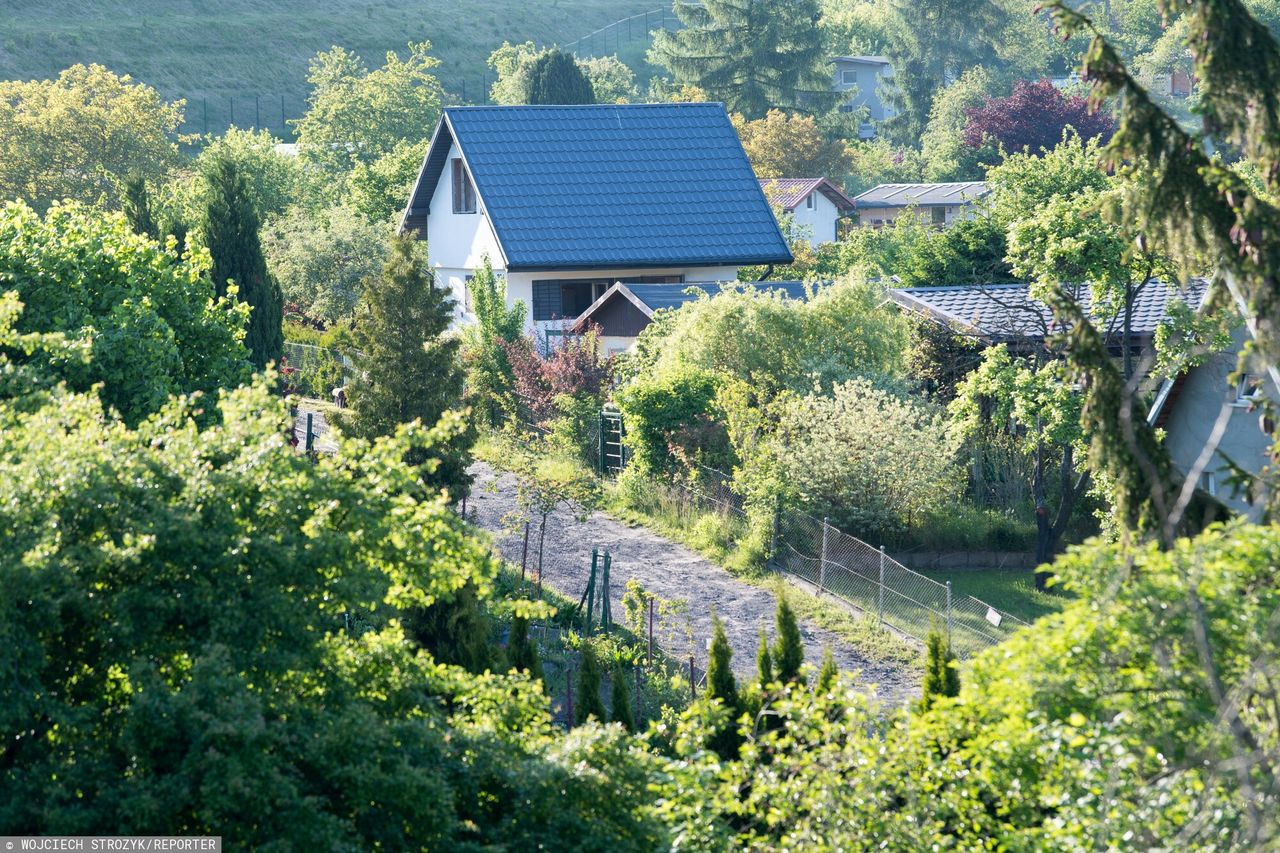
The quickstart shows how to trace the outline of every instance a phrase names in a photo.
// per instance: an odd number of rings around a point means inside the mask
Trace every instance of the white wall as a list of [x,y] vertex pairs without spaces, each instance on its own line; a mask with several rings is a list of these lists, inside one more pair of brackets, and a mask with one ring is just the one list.
[[438,283],[446,284],[451,288],[456,305],[456,316],[460,322],[473,322],[474,316],[464,312],[465,297],[464,288],[465,277],[481,266],[483,257],[487,254],[496,273],[504,269],[503,255],[481,198],[477,200],[477,212],[473,214],[454,214],[452,210],[453,187],[452,160],[460,155],[456,144],[450,149],[449,158],[432,197],[427,225],[428,250],[430,261]]
[[836,238],[836,224],[840,214],[836,205],[821,192],[815,191],[808,197],[814,201],[814,208],[809,209],[803,201],[792,213],[793,232],[792,240],[803,234],[815,249],[822,243],[833,242]]
[[[861,226],[876,226],[876,220],[880,220],[880,225],[888,226],[895,222],[898,217],[914,209],[921,220],[927,225],[933,225],[932,212],[935,206],[922,206],[914,208],[897,206],[880,208],[862,208],[858,210],[858,221]],[[973,219],[978,215],[977,205],[969,203],[945,206],[945,224],[949,226],[955,222]]]

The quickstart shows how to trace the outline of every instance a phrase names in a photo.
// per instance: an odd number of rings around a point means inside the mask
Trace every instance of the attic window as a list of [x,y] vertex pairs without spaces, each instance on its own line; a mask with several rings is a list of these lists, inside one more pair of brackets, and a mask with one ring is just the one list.
[[841,79],[843,84],[848,85],[853,85],[857,83],[857,71],[852,69],[842,69]]
[[810,193],[805,200],[805,208],[811,210],[815,209],[816,203],[813,193]]
[[456,214],[476,214],[476,193],[466,168],[461,158],[452,158],[452,211]]

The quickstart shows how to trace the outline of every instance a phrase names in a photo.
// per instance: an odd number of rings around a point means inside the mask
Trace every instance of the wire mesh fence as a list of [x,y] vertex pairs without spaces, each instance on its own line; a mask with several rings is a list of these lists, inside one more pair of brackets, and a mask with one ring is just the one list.
[[[955,596],[949,583],[941,583],[908,568],[878,549],[807,514],[791,510],[777,512],[769,565],[813,585],[819,594],[830,594],[899,631],[921,641],[935,628],[947,633],[956,654],[963,659],[1000,642],[1026,622],[970,595]],[[678,484],[672,489],[684,499],[696,502],[702,509],[745,516],[744,500],[732,490],[732,479],[725,473],[702,467],[687,484]]]

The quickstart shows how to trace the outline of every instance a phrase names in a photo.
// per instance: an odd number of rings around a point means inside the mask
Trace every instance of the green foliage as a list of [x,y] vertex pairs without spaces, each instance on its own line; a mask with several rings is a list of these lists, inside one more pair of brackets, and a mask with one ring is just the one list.
[[772,652],[772,659],[778,681],[785,683],[804,684],[804,679],[800,671],[804,660],[803,647],[796,617],[785,595],[779,594],[775,620],[776,639]]
[[608,722],[608,717],[601,696],[602,678],[601,665],[594,646],[588,642],[580,644],[580,657],[577,683],[575,687],[576,699],[574,710],[576,725],[582,725],[592,718],[601,723]]
[[954,503],[959,497],[962,480],[955,463],[955,443],[950,439],[941,411],[928,404],[884,390],[865,380],[852,380],[835,387],[832,397],[812,396],[797,399],[783,411],[776,440],[778,461],[782,478],[811,514],[831,517],[832,523],[870,541],[891,541]]
[[183,102],[166,102],[156,90],[127,76],[118,76],[102,66],[77,64],[61,72],[55,80],[0,81],[0,198],[23,199],[41,211],[60,198],[112,205],[119,201],[125,182],[138,178],[159,182],[179,163],[176,131],[182,122]]
[[[748,121],[738,114],[732,115],[731,120],[742,142],[745,151],[758,178],[769,179],[804,176],[829,177],[838,184],[853,170],[848,144],[844,140],[827,136],[812,117],[771,109],[765,116],[754,121]],[[770,188],[766,185],[766,195],[770,195]]]
[[996,163],[1000,160],[999,152],[992,149],[974,148],[965,143],[964,132],[969,120],[968,111],[982,106],[988,97],[1005,94],[991,71],[980,65],[967,70],[957,79],[947,85],[934,96],[930,110],[928,123],[920,140],[922,157],[925,163],[925,177],[931,181],[971,181],[984,179],[984,165]]
[[468,583],[453,593],[451,597],[435,601],[425,606],[411,606],[404,611],[402,620],[406,636],[429,653],[437,662],[459,666],[472,674],[481,674],[495,668],[495,650],[491,640],[491,624],[480,600],[479,591],[474,583]]
[[430,144],[430,136],[425,134],[421,139],[398,141],[388,152],[372,162],[359,162],[353,170],[348,185],[348,203],[368,220],[385,225],[397,219],[404,209]]
[[1108,186],[1108,176],[1099,168],[1100,142],[1095,138],[1083,142],[1075,132],[1066,132],[1061,143],[1050,151],[1010,153],[1002,162],[988,170],[987,182],[991,192],[988,202],[992,213],[998,221],[1009,223],[1035,215],[1048,203],[1059,197],[1069,198],[1088,191],[1104,191]]
[[839,675],[839,671],[834,661],[830,647],[824,647],[822,660],[815,684],[815,692],[820,694],[828,693],[834,689]]
[[171,394],[202,392],[210,394],[243,382],[250,371],[242,341],[246,310],[233,301],[217,298],[207,275],[210,259],[201,251],[180,260],[173,250],[134,233],[123,215],[89,209],[78,204],[55,204],[43,218],[22,202],[0,206],[0,286],[13,290],[24,307],[14,326],[18,333],[58,333],[89,350],[87,361],[38,352],[22,358],[41,373],[77,391],[95,390],[104,405],[132,425],[160,409]]
[[678,84],[695,86],[705,91],[711,100],[722,101],[730,113],[740,113],[750,120],[763,118],[772,107],[808,113],[828,111],[844,96],[832,92],[829,60],[817,22],[819,18],[818,0],[709,0],[704,4],[676,3],[673,8],[683,28],[656,32],[648,61],[667,69]]
[[506,659],[509,667],[518,672],[526,672],[532,680],[540,681],[544,679],[544,673],[536,645],[530,638],[528,633],[529,623],[527,616],[514,615],[511,622],[509,637],[506,649]]
[[757,683],[760,691],[765,692],[774,680],[772,661],[768,639],[765,630],[761,626],[756,660],[757,668]]
[[624,439],[631,454],[630,465],[643,473],[666,471],[679,459],[716,461],[708,451],[723,452],[726,441],[713,416],[713,406],[721,381],[715,373],[699,368],[675,368],[638,379],[617,393],[617,402],[623,413],[627,431]]
[[737,685],[731,667],[732,652],[721,620],[713,614],[713,633],[707,672],[707,694],[711,698],[720,700],[730,711],[737,710],[739,698]]
[[313,191],[299,158],[280,153],[275,147],[282,141],[267,130],[243,130],[232,126],[221,135],[203,138],[204,145],[195,159],[196,174],[208,173],[220,161],[227,160],[235,163],[237,172],[245,177],[249,197],[259,216],[265,219],[281,214],[294,204],[307,202]]
[[614,668],[611,680],[611,704],[612,720],[622,725],[627,731],[632,732],[638,730],[629,686],[627,680],[627,671],[623,666],[619,665]]
[[591,82],[577,65],[573,57],[557,49],[552,49],[539,55],[530,68],[526,103],[534,105],[567,105],[592,104],[596,102]]
[[634,72],[615,55],[593,57],[577,61],[578,66],[589,82],[596,102],[601,104],[628,103],[637,100],[639,96]]
[[[464,378],[459,359],[460,341],[448,333],[454,307],[447,291],[436,286],[422,251],[411,236],[393,238],[390,255],[381,274],[367,279],[353,325],[354,378],[348,389],[350,411],[339,420],[344,431],[368,438],[393,434],[403,424],[413,422],[434,423],[461,405]],[[455,437],[447,451],[430,458],[413,456],[405,458],[429,488],[444,488],[455,498],[465,493],[471,482],[466,470],[474,437],[471,431]]]
[[958,696],[960,691],[960,678],[958,666],[949,641],[939,629],[935,628],[926,637],[926,659],[920,706],[922,711],[929,711],[940,698],[949,698]]
[[301,310],[309,317],[330,325],[350,319],[360,298],[364,281],[380,273],[389,255],[391,229],[387,224],[370,222],[348,206],[337,206],[315,211],[295,207],[283,216],[269,221],[262,234],[262,244],[269,270],[280,284],[285,302],[294,310]]
[[237,289],[236,297],[250,308],[245,341],[252,362],[258,369],[280,361],[283,343],[283,299],[279,285],[268,272],[259,235],[260,219],[252,200],[247,179],[233,159],[221,159],[210,163],[204,176],[208,191],[201,228],[203,241],[212,259],[211,273],[218,296],[226,295],[233,284]]
[[466,327],[463,333],[468,402],[482,421],[492,426],[501,424],[507,415],[514,412],[514,376],[505,345],[516,341],[525,333],[528,306],[521,299],[508,304],[505,279],[494,274],[490,260],[486,255],[468,285],[476,322]]
[[[535,83],[535,69],[554,53],[565,54],[554,48],[540,48],[532,41],[516,44],[505,42],[490,54],[487,65],[495,71],[496,79],[490,88],[489,97],[491,102],[502,105],[517,105],[539,102],[531,100],[531,90]],[[629,102],[637,97],[634,72],[616,56],[603,56],[586,59],[575,59],[570,56],[591,91],[591,100],[559,101],[563,103],[606,103]],[[588,90],[575,81],[574,85],[580,94],[574,97],[585,97]],[[567,68],[561,73],[568,77]]]
[[407,58],[388,51],[383,67],[370,71],[359,57],[339,46],[318,54],[311,62],[308,80],[312,88],[305,117],[294,122],[301,156],[336,179],[346,175],[359,163],[371,164],[394,151],[399,143],[418,143],[439,118],[444,92],[434,73],[440,61],[430,55],[431,43],[409,43]]
[[159,241],[161,239],[160,230],[155,220],[145,178],[139,174],[130,178],[125,184],[122,210],[134,233]]

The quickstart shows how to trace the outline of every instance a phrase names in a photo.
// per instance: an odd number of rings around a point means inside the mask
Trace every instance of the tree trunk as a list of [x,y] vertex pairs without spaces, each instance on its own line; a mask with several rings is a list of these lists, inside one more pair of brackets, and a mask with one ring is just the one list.
[[538,568],[537,591],[539,599],[541,599],[542,593],[543,571],[543,556],[545,537],[547,518],[547,514],[544,513],[541,518],[538,548]]
[[1044,458],[1045,450],[1043,440],[1039,435],[1041,431],[1041,422],[1037,416],[1036,427],[1038,435],[1037,439],[1033,472],[1033,496],[1037,531],[1034,561],[1035,567],[1035,588],[1042,591],[1046,586],[1049,573],[1041,571],[1041,567],[1049,562],[1052,556],[1052,531],[1045,492],[1044,473]]

